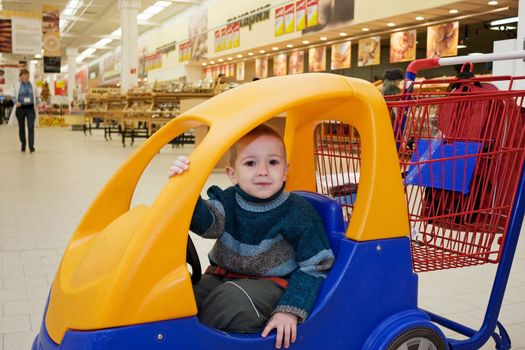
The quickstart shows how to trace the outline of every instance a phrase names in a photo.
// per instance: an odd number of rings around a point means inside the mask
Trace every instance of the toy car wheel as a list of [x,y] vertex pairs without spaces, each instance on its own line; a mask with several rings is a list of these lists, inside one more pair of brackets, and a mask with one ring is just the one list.
[[445,343],[441,336],[436,332],[428,328],[415,328],[407,331],[398,336],[387,348],[389,350],[446,350],[447,348]]

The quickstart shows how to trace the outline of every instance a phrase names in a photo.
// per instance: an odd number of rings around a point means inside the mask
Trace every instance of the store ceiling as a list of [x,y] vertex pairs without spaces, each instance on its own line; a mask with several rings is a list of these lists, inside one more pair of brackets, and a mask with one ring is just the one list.
[[[440,7],[401,15],[337,29],[337,31],[322,32],[322,35],[331,39],[340,38],[339,33],[344,31],[350,37],[367,36],[380,33],[387,33],[400,28],[419,26],[424,27],[435,22],[459,19],[462,24],[476,23],[514,16],[518,15],[518,0],[498,0],[498,4],[492,6],[488,4],[488,0],[463,0],[446,7]],[[63,35],[61,41],[64,62],[67,60],[65,56],[65,47],[77,47],[80,52],[89,47],[102,38],[108,35],[120,27],[120,20],[119,1],[97,0],[84,0],[84,4],[75,15],[69,18],[72,24]],[[139,34],[158,25],[165,20],[193,5],[200,4],[203,0],[168,0],[173,3],[162,12],[156,15],[146,22],[139,22]],[[44,3],[58,5],[62,10],[66,5],[68,0],[0,0],[3,9],[23,11],[40,11]],[[87,58],[85,62],[96,57],[113,48],[120,45],[120,41],[116,38],[104,48],[100,49],[92,56]],[[301,40],[307,39],[314,43],[319,41],[320,33],[306,35]],[[156,0],[140,0],[141,6],[140,12],[156,2]],[[14,60],[23,58],[12,55],[3,55]],[[457,9],[458,13],[454,14],[448,13],[451,8]],[[396,23],[396,27],[387,27],[388,22]],[[267,48],[252,48],[252,50],[259,49],[271,50],[271,45]],[[426,19],[419,21],[415,20],[418,15]],[[364,27],[369,28],[368,32],[361,31]],[[301,44],[295,39],[294,45]],[[280,45],[288,44],[284,42]]]
[[[61,18],[70,20],[70,24],[66,27],[66,31],[62,33],[61,40],[61,45],[63,49],[62,62],[68,62],[65,53],[65,48],[70,47],[74,47],[78,48],[79,53],[91,46],[99,40],[107,36],[120,27],[120,18],[119,1],[115,0],[84,0],[82,5],[74,16],[61,16]],[[160,23],[193,5],[200,4],[203,0],[167,0],[173,3],[162,12],[156,15],[147,21],[139,21],[138,30],[139,34],[152,28],[160,25]],[[32,11],[37,12],[41,11],[43,4],[58,6],[62,11],[67,4],[67,0],[0,0],[3,10]],[[103,48],[98,48],[93,58],[120,45],[120,39],[115,37],[114,40]],[[140,5],[139,13],[150,6],[154,4],[157,0],[140,0]],[[24,58],[17,55],[5,55],[4,53],[3,58],[17,60]]]

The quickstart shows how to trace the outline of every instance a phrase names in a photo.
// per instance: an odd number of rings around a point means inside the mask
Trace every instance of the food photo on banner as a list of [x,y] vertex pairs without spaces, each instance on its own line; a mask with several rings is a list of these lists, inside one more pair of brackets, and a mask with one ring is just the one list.
[[380,36],[375,36],[367,38],[358,40],[358,62],[357,66],[360,67],[374,65],[378,65],[380,62]]
[[207,59],[208,55],[208,44],[207,40],[208,36],[208,13],[206,8],[202,8],[193,15],[189,20],[189,27],[188,25],[190,39],[192,42],[191,51],[191,60],[196,61],[203,59]]
[[322,46],[318,47],[310,48],[308,52],[309,72],[316,72],[325,71],[326,69],[326,48],[325,46]]
[[453,56],[457,55],[458,47],[458,33],[459,21],[451,22],[428,27],[427,30],[427,58]]
[[243,61],[241,62],[236,63],[236,80],[239,81],[244,81],[245,79],[245,62]]
[[288,73],[291,74],[297,74],[304,73],[304,51],[295,51],[289,54],[289,66]]
[[351,41],[346,41],[346,42],[334,44],[331,47],[331,70],[346,69],[351,68]]
[[[303,34],[313,32],[349,25],[354,20],[354,0],[307,0],[307,27],[302,30]],[[316,13],[315,20],[312,20],[314,11]]]
[[268,75],[268,57],[257,57],[255,61],[255,77],[262,78],[266,78]]
[[275,55],[273,58],[273,75],[276,76],[282,76],[287,74],[287,54],[285,53],[280,53],[282,54]]
[[417,30],[410,30],[408,31],[404,31],[392,33],[390,39],[390,63],[395,63],[400,62],[411,61],[415,60],[416,56],[416,38]]
[[12,24],[10,19],[0,19],[0,53],[12,53]]

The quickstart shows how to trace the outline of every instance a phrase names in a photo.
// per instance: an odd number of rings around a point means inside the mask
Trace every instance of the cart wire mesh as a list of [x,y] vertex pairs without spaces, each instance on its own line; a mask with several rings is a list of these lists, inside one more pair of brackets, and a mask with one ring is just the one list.
[[[387,99],[399,160],[411,231],[411,247],[414,271],[419,272],[438,270],[499,262],[512,207],[525,157],[525,110],[523,106],[525,91],[514,89],[516,78],[493,78],[424,80],[416,84],[413,90]],[[315,147],[317,190],[336,199],[342,205],[346,220],[350,220],[358,193],[360,168],[360,141],[358,131],[350,125],[337,122],[335,117],[320,124],[315,131]],[[506,90],[498,90],[493,83],[505,81]]]

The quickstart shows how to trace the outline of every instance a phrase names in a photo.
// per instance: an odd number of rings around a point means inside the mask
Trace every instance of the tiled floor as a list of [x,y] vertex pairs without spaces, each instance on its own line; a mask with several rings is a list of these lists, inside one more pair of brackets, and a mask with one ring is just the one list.
[[[93,198],[116,169],[137,146],[123,148],[118,140],[105,142],[100,130],[95,130],[91,137],[65,129],[37,129],[36,154],[20,153],[16,130],[2,125],[0,129],[0,350],[14,350],[29,349],[33,339],[39,328],[46,296],[61,256],[70,235]],[[427,273],[420,275],[420,305],[424,308],[452,318],[473,328],[480,327],[496,266],[487,266]],[[501,313],[500,320],[507,328],[513,341],[513,349],[525,349],[525,244],[523,238],[519,244]],[[163,149],[149,166],[140,182],[133,203],[151,203],[166,181],[168,164],[180,153],[187,153],[190,149],[173,149],[168,146]],[[201,257],[204,261],[212,242],[196,239]],[[228,185],[223,173],[213,173],[208,184]],[[493,343],[489,342],[483,349],[494,349]]]

